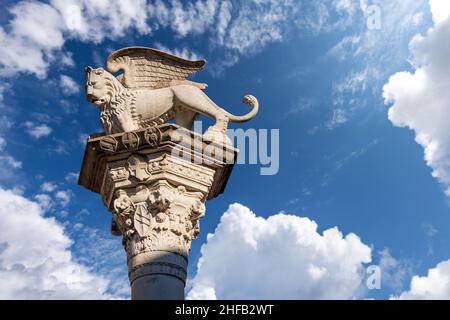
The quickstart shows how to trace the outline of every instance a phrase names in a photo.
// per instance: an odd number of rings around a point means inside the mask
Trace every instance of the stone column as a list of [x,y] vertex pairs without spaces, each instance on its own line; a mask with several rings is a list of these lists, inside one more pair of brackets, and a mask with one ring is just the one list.
[[131,299],[184,299],[184,289],[186,280],[190,243],[199,235],[199,221],[205,214],[205,202],[219,195],[224,189],[238,151],[225,142],[224,144],[202,141],[201,135],[173,124],[164,124],[154,127],[109,135],[93,135],[88,140],[78,183],[101,196],[104,204],[112,214],[111,232],[115,235],[122,236],[122,242],[127,254],[128,273],[131,286]]

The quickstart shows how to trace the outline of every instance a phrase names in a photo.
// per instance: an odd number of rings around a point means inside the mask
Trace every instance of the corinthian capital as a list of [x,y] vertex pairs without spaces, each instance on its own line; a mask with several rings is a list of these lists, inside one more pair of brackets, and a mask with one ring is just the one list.
[[[199,229],[199,220],[205,213],[204,199],[205,195],[201,192],[190,192],[183,186],[175,187],[166,180],[159,180],[146,186],[141,184],[135,187],[116,190],[113,202],[113,222],[117,229],[117,233],[122,235],[128,253],[131,257],[141,252],[159,250],[176,252],[187,256],[187,252],[190,246],[190,241],[197,237]],[[178,237],[183,241],[164,241],[173,238]],[[165,239],[162,241],[154,241],[154,239]]]
[[[150,290],[145,279],[167,277],[178,280],[182,289],[185,283],[188,257],[191,241],[198,237],[200,230],[200,220],[205,214],[205,202],[217,196],[223,191],[232,166],[227,160],[236,156],[237,150],[218,144],[202,143],[200,151],[181,145],[179,141],[193,141],[197,139],[196,133],[186,130],[179,131],[176,125],[167,124],[156,127],[129,132],[95,137],[89,139],[80,176],[80,183],[89,189],[100,194],[105,205],[112,214],[111,233],[122,237],[122,241],[127,254],[128,267],[133,296],[140,296],[140,290]],[[211,149],[217,148],[216,154],[224,155],[211,161]],[[158,139],[149,139],[149,129]],[[208,148],[208,152],[201,151]],[[183,157],[176,156],[183,153]]]

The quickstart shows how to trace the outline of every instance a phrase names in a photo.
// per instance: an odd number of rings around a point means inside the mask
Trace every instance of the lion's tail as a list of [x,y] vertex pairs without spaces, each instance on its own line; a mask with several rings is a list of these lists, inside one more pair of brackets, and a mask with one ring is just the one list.
[[243,102],[248,105],[252,107],[252,110],[248,113],[244,115],[240,116],[238,116],[231,114],[227,112],[228,118],[229,116],[230,121],[237,123],[240,123],[245,122],[253,118],[257,113],[259,109],[259,103],[257,99],[257,98],[251,95],[247,95],[243,98]]

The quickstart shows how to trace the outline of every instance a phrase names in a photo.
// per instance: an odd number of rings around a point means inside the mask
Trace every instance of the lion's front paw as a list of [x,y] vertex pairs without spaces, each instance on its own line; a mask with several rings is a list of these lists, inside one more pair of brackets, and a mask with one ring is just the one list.
[[224,133],[218,130],[213,127],[211,127],[204,133],[203,138],[204,140],[213,142],[226,145],[226,146],[230,146],[233,144],[232,143],[228,136]]

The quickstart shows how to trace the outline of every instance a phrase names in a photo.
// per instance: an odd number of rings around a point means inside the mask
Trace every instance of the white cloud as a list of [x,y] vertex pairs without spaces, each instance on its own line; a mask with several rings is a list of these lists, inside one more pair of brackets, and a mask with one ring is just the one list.
[[355,160],[361,157],[366,154],[369,149],[378,144],[378,139],[375,139],[371,141],[371,142],[364,146],[360,148],[354,150],[350,152],[350,153],[343,157],[339,157],[334,163],[336,170],[340,170],[341,169],[345,166],[349,164],[352,160]]
[[430,0],[429,2],[431,13],[432,11],[433,20],[435,23],[439,23],[444,21],[448,19],[450,15],[450,2],[446,0]]
[[9,84],[2,83],[1,85],[0,83],[0,105],[1,107],[4,100],[4,92],[10,88]]
[[[368,68],[368,67],[363,70],[353,73],[347,76],[341,81],[333,84],[333,95],[337,95],[338,97],[346,93],[354,94],[357,92],[361,92],[366,91],[371,80],[372,79],[376,78],[377,70],[373,68]],[[335,101],[335,104],[343,103],[338,100],[337,98],[338,102]]]
[[[34,195],[34,198],[45,211],[50,211],[55,212],[55,207],[57,206],[61,209],[66,209],[70,203],[74,195],[71,190],[57,190],[58,186],[53,182],[45,182],[41,184],[41,189],[43,193]],[[71,173],[65,178],[69,177],[72,180],[72,174],[78,176],[78,174]],[[62,214],[60,213],[61,216],[64,216],[64,212],[67,210],[61,210]]]
[[333,130],[338,127],[344,124],[348,121],[348,113],[346,110],[342,109],[334,109],[332,113],[331,118],[325,122],[325,127],[329,130]]
[[[162,3],[157,4],[159,11],[168,12],[168,16],[162,16],[162,24],[169,22],[173,30],[181,36],[185,36],[189,33],[198,34],[202,33],[213,24],[218,5],[218,1],[214,0],[198,0],[192,3],[183,4],[177,0],[172,0],[165,10],[161,10]],[[158,12],[158,10],[150,9],[150,12]],[[158,19],[157,15],[152,17]]]
[[9,34],[0,26],[0,75],[12,75],[19,71],[32,73],[41,78],[45,76],[49,61],[52,60],[52,51],[61,48],[64,42],[64,38],[60,26],[62,23],[59,13],[50,5],[33,1],[16,3],[10,10],[13,15],[13,18],[10,24],[11,29]]
[[60,26],[63,22],[57,10],[48,4],[30,1],[32,2],[20,2],[10,9],[15,18],[11,23],[11,27],[14,37],[28,41],[39,47],[51,49],[61,47],[65,41],[61,31],[57,32]]
[[77,261],[91,268],[100,274],[105,275],[110,280],[109,289],[115,296],[130,299],[130,287],[127,273],[126,258],[126,254],[121,241],[119,237],[112,236],[107,228],[104,229],[92,228],[85,224],[77,223],[72,226],[73,230],[72,232],[77,234],[78,241],[73,245],[73,251],[77,256]]
[[108,281],[100,275],[92,273],[84,266],[75,262],[69,249],[72,242],[65,234],[62,226],[53,218],[47,218],[43,216],[44,212],[40,205],[10,191],[0,188],[0,227],[2,231],[0,235],[0,282],[2,290],[0,290],[0,299],[87,299],[110,298],[107,293]]
[[5,139],[4,138],[0,136],[0,151],[4,151],[3,150],[6,145],[7,144]]
[[57,187],[55,183],[53,182],[47,181],[43,183],[42,182],[41,189],[44,192],[53,192]]
[[72,53],[70,52],[64,52],[63,54],[62,52],[61,60],[60,60],[63,66],[74,67],[75,65],[75,61],[73,60]]
[[[299,11],[306,4],[291,0],[255,0],[238,2],[211,0],[198,0],[188,3],[184,3],[178,0],[163,1],[125,0],[100,1],[96,0],[52,0],[47,4],[31,0],[19,2],[9,8],[13,15],[8,27],[0,28],[0,75],[10,76],[20,72],[32,73],[41,78],[45,78],[50,65],[57,62],[67,66],[73,66],[71,54],[63,51],[65,42],[69,39],[75,39],[87,42],[101,43],[105,39],[117,39],[132,31],[142,35],[150,34],[154,30],[162,28],[170,28],[178,39],[194,35],[204,35],[210,45],[211,55],[219,54],[217,69],[232,65],[243,55],[259,51],[268,44],[284,40],[291,26],[297,28],[311,28],[311,23],[305,21],[306,17],[314,16],[313,21],[318,15],[320,22],[313,26],[319,30],[348,25],[355,13],[357,7],[353,2],[346,0],[321,0],[319,4],[307,5],[307,10]],[[339,18],[334,23],[329,23],[330,11],[335,12]],[[180,52],[182,55],[193,51],[187,49]],[[301,11],[303,18],[298,19]],[[316,7],[320,7],[317,13]]]
[[350,35],[342,38],[329,52],[329,54],[331,54],[335,56],[339,59],[341,60],[345,60],[350,51],[361,43],[362,37],[361,35]]
[[65,210],[61,210],[59,213],[59,215],[63,218],[67,217],[69,214],[69,212]]
[[[329,52],[332,59],[337,59],[345,63],[352,61],[352,67],[343,73],[333,84],[333,103],[346,111],[346,117],[349,121],[357,111],[368,105],[367,93],[378,94],[381,85],[393,70],[404,64],[404,60],[407,55],[407,44],[410,39],[418,30],[422,30],[425,21],[423,13],[426,9],[426,0],[405,0],[401,1],[381,0],[362,0],[352,1],[353,7],[343,1],[341,5],[343,12],[347,12],[348,21],[342,25],[351,26],[350,32],[346,34]],[[336,29],[337,25],[332,28]]]
[[[391,63],[403,58],[403,52],[400,46],[404,46],[404,40],[414,32],[422,21],[421,15],[425,8],[425,0],[418,1],[414,0],[393,1],[389,0],[380,0],[375,3],[369,0],[360,0],[361,11],[365,14],[364,19],[363,30],[359,36],[360,40],[355,48],[350,49],[349,53],[351,53],[355,56],[365,56],[368,61],[374,58],[378,60],[381,59],[386,63]],[[380,9],[380,29],[372,29],[368,28],[366,23],[368,18],[367,14],[374,14],[367,9],[374,5]],[[390,55],[383,55],[384,51],[389,49]]]
[[249,1],[243,3],[236,18],[231,22],[226,32],[226,36],[223,42],[225,47],[235,50],[241,54],[254,51],[259,50],[267,44],[273,42],[282,41],[288,21],[288,18],[293,16],[297,12],[298,6],[292,1],[265,0],[261,1]]
[[[353,21],[353,32],[343,37],[328,53],[343,61],[353,60],[356,67],[342,82],[342,88],[349,93],[349,97],[343,97],[341,103],[346,105],[349,100],[360,105],[361,101],[354,101],[355,94],[360,93],[370,88],[379,88],[377,81],[389,75],[388,72],[404,61],[405,56],[404,47],[411,36],[420,29],[424,21],[423,16],[426,0],[406,0],[401,1],[381,0],[373,1],[367,0],[360,0],[358,8],[353,8]],[[380,12],[380,16],[376,18],[379,24],[378,28],[368,27],[367,23],[376,16],[370,8],[377,8]]]
[[376,68],[368,66],[362,70],[355,72],[351,72],[342,79],[333,82],[332,93],[333,104],[335,108],[332,111],[331,117],[325,121],[324,125],[327,129],[332,130],[343,125],[349,121],[357,110],[365,106],[365,100],[357,98],[357,94],[366,92],[371,89],[374,90],[374,86],[370,85],[378,78],[379,74]]
[[317,34],[321,32],[328,32],[336,30],[341,30],[351,25],[355,18],[356,13],[359,13],[359,5],[358,1],[350,0],[318,0],[314,1],[305,1],[302,3],[301,10],[302,15],[296,20],[296,24],[303,29],[310,31],[314,34]]
[[[0,160],[2,164],[3,169],[4,167],[5,166],[14,169],[18,169],[22,168],[22,162],[18,160],[17,160],[11,156],[7,155],[2,155],[1,157],[0,155]],[[1,169],[0,171],[1,173]]]
[[450,132],[448,128],[448,120],[450,116],[450,77],[450,59],[450,18],[449,14],[441,15],[436,12],[446,12],[448,3],[443,1],[433,1],[433,19],[438,22],[423,36],[418,34],[410,41],[410,48],[414,72],[399,72],[392,76],[384,87],[383,94],[386,104],[392,104],[388,114],[390,120],[395,126],[408,128],[414,131],[416,135],[416,142],[424,148],[426,162],[433,170],[432,175],[446,187],[446,194],[450,197]]
[[46,124],[42,124],[38,125],[30,121],[28,121],[24,123],[24,124],[27,130],[27,133],[31,136],[36,139],[50,135],[53,130],[47,125]]
[[439,264],[434,268],[429,269],[427,275],[422,277],[417,275],[412,278],[409,290],[401,293],[398,297],[393,297],[394,299],[413,300],[450,300],[450,259]]
[[151,31],[150,27],[146,24],[147,16],[146,0],[116,0],[106,1],[84,0],[80,1],[74,0],[54,0],[50,3],[59,11],[64,23],[61,27],[71,36],[79,38],[84,41],[92,41],[98,43],[107,38],[113,39],[124,36],[128,29],[134,28],[141,34],[146,34]]
[[77,94],[80,90],[80,88],[78,84],[70,77],[66,75],[61,75],[60,78],[60,85],[62,90],[64,94],[69,95]]
[[76,183],[78,181],[79,173],[77,172],[69,172],[65,177],[66,182],[72,183]]
[[397,291],[404,288],[404,283],[407,277],[409,277],[412,273],[412,268],[407,260],[403,259],[396,259],[391,255],[390,250],[387,248],[379,252],[380,257],[379,264],[378,264],[381,270],[381,281],[382,287],[387,288],[391,288]]
[[81,133],[83,134],[79,134],[78,139],[79,143],[83,145],[86,145],[88,137],[89,137],[89,134],[87,134]]
[[223,216],[214,234],[209,234],[201,250],[202,255],[198,263],[198,271],[191,283],[192,287],[187,296],[191,299],[263,299],[347,299],[357,298],[363,275],[363,264],[371,262],[371,249],[354,234],[343,235],[336,227],[318,234],[316,223],[308,219],[279,213],[266,219],[257,216],[247,208],[239,204],[233,204]]
[[438,235],[439,231],[433,224],[427,223],[423,223],[422,226],[422,228],[426,236],[427,235],[429,237],[434,237],[437,233]]
[[224,43],[224,39],[227,29],[232,17],[231,11],[233,6],[231,2],[229,1],[223,1],[220,6],[220,8],[218,12],[217,25],[217,42],[221,45],[225,44]]
[[59,203],[62,207],[66,207],[70,202],[72,198],[73,194],[70,190],[60,190],[55,193],[55,197],[59,202]]
[[52,209],[54,204],[52,198],[47,194],[38,194],[34,196],[34,198],[38,203],[41,208],[46,211],[48,211]]
[[125,31],[133,27],[142,35],[151,31],[146,22],[147,17],[146,0],[124,0],[100,1],[86,0],[82,1],[68,0],[55,0],[47,4],[35,1],[21,1],[10,8],[13,17],[8,28],[8,33],[0,26],[0,75],[7,76],[13,75],[19,72],[26,72],[34,74],[40,78],[46,77],[49,66],[59,55],[62,63],[66,65],[72,65],[70,55],[61,51],[66,40],[70,38],[77,38],[85,41],[100,42],[106,38],[116,38],[125,35]]
[[[4,150],[7,144],[7,140],[4,137],[0,136],[0,161],[2,165],[0,167],[0,181],[8,181],[17,180],[17,170],[22,168],[22,162],[16,159]],[[1,126],[1,119],[0,124]]]
[[161,0],[156,0],[152,3],[149,3],[147,8],[149,16],[157,20],[160,25],[164,27],[167,27],[170,23],[170,18],[171,12],[170,8],[166,3]]
[[202,59],[199,54],[185,47],[181,48],[177,48],[171,49],[167,47],[160,43],[156,43],[155,46],[157,49],[171,53],[174,55],[181,57],[188,60],[195,61]]
[[11,119],[4,115],[2,116],[0,116],[0,131],[7,130],[11,128],[14,124],[11,120]]

